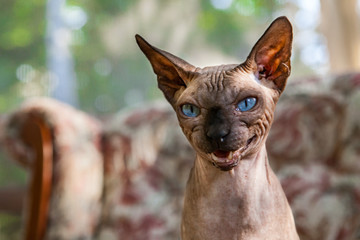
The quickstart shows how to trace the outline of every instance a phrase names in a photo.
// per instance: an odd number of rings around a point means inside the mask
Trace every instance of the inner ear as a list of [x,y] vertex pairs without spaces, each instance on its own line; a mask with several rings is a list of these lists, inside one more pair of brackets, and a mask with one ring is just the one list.
[[279,39],[270,39],[268,40],[276,43],[263,46],[255,53],[255,57],[256,69],[255,73],[259,79],[265,78],[269,80],[274,80],[278,77],[283,73],[279,68],[281,64],[289,68],[290,66],[290,58],[291,50],[286,48],[286,42]]
[[167,52],[157,48],[151,45],[147,42],[140,36],[136,35],[136,40],[140,48],[150,62],[154,71],[157,76],[158,86],[165,96],[168,101],[172,104],[176,101],[175,96],[177,91],[187,86],[190,80],[190,75],[195,72],[195,67],[180,58],[173,55]]
[[259,80],[270,81],[274,83],[276,89],[282,92],[285,87],[287,78],[290,74],[291,67],[290,63],[292,39],[292,26],[286,17],[280,17],[273,22],[254,46],[246,62],[247,65],[253,70],[255,75]]

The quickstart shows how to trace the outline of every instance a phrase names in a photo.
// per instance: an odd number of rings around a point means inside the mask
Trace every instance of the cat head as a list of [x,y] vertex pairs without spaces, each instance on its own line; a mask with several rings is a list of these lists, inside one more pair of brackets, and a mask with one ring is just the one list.
[[265,141],[271,125],[276,102],[285,88],[286,82],[291,70],[290,62],[292,38],[292,26],[286,17],[280,17],[273,22],[254,46],[245,62],[241,64],[225,65],[202,68],[198,68],[175,56],[151,45],[138,35],[136,35],[136,40],[139,46],[149,60],[158,79],[158,85],[165,97],[175,110],[181,127],[185,135],[200,157],[209,161],[222,170],[230,170],[237,165],[241,159],[256,153]]

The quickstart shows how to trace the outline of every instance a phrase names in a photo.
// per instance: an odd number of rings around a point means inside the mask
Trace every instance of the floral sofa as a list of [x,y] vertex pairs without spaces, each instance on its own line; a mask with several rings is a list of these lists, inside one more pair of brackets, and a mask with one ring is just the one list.
[[[175,115],[167,103],[161,101],[122,111],[106,122],[101,122],[86,114],[51,99],[41,99],[29,100],[1,121],[1,144],[13,159],[29,169],[35,160],[33,146],[23,139],[23,133],[27,120],[34,117],[42,120],[43,124],[50,134],[50,143],[52,151],[46,161],[53,161],[50,169],[52,173],[50,181],[51,189],[48,201],[48,211],[40,216],[33,214],[33,218],[43,218],[44,226],[39,236],[45,239],[101,239],[144,240],[179,239],[179,226],[181,215],[183,194],[188,175],[193,163],[194,153],[178,127]],[[276,109],[275,118],[267,143],[270,163],[280,179],[293,211],[298,231],[301,239],[320,240],[360,239],[360,73],[349,74],[324,78],[317,77],[299,80],[291,80]],[[23,211],[28,216],[27,212],[35,210],[27,203]]]

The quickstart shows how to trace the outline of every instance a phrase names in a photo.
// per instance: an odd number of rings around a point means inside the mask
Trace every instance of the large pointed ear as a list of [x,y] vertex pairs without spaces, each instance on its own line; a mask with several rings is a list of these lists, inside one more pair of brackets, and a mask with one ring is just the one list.
[[285,87],[287,79],[290,74],[291,68],[290,62],[292,42],[292,25],[286,17],[280,17],[273,21],[273,22],[254,46],[245,64],[253,70],[256,76],[261,82],[265,81],[269,81],[273,82],[272,86],[281,93]]
[[157,76],[158,82],[158,86],[162,91],[169,102],[173,104],[175,100],[175,93],[183,87],[186,87],[189,82],[189,74],[195,71],[195,67],[183,60],[165,51],[159,49],[151,45],[147,42],[140,36],[136,35],[135,37],[138,45],[142,51],[146,56],[150,62],[154,71]]

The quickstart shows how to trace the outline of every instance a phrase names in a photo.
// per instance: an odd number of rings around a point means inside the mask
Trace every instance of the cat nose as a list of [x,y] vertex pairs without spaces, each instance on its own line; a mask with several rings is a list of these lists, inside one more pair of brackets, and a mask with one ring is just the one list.
[[225,141],[226,136],[229,134],[229,130],[225,128],[211,127],[207,132],[207,137],[208,137],[213,140],[217,141],[221,143]]

